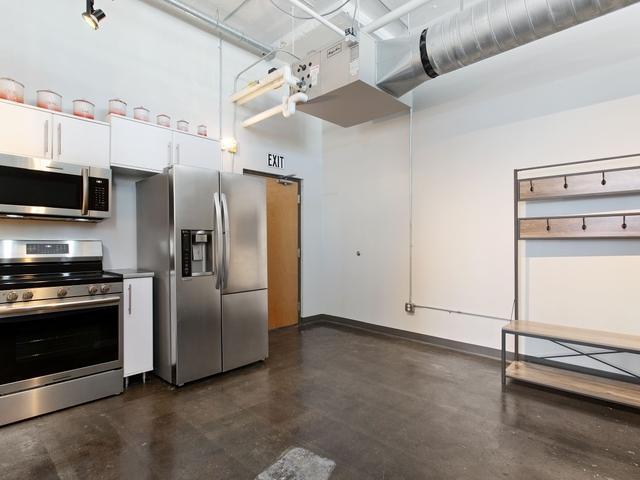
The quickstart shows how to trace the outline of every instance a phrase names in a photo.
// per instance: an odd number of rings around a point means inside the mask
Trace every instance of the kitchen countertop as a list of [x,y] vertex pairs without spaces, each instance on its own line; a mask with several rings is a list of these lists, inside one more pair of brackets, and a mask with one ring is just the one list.
[[124,279],[139,278],[154,277],[154,272],[146,270],[138,269],[113,269],[107,271],[122,275]]

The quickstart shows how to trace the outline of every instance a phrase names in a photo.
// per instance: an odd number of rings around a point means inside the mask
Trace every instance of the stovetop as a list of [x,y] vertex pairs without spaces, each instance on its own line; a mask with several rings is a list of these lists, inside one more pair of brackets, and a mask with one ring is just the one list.
[[118,282],[122,282],[122,275],[115,273],[100,271],[82,272],[59,272],[37,273],[16,273],[5,275],[0,275],[0,290],[33,288],[87,284],[100,284]]

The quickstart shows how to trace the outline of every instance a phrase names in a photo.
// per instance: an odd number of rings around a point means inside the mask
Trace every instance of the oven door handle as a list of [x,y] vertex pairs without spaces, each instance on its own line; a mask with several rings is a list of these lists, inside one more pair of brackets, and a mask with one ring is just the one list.
[[89,205],[89,168],[82,168],[82,198],[81,215],[88,215]]
[[42,300],[44,301],[35,301],[22,304],[7,304],[0,306],[0,319],[26,315],[44,314],[57,312],[115,305],[119,304],[120,300],[120,296],[108,296],[104,297],[94,298],[87,300],[68,299],[55,301]]

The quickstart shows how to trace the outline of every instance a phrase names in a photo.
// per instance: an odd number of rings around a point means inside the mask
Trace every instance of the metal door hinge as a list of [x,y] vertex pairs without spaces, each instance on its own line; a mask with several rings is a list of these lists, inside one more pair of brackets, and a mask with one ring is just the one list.
[[299,247],[297,250],[297,256],[300,260],[301,256],[301,250]]
[[301,304],[299,301],[297,304],[297,311],[300,312],[301,312]]
[[300,206],[301,202],[301,196],[299,193],[297,196],[297,202]]

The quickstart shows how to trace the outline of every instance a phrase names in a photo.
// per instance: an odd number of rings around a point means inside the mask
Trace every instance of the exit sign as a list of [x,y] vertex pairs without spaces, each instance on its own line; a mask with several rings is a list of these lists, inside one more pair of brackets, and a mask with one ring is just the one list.
[[285,156],[272,153],[268,153],[267,159],[268,161],[268,167],[283,169],[285,168],[284,163],[284,157]]

